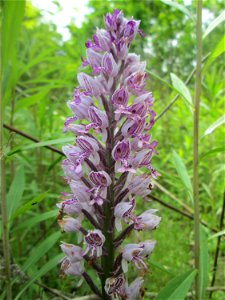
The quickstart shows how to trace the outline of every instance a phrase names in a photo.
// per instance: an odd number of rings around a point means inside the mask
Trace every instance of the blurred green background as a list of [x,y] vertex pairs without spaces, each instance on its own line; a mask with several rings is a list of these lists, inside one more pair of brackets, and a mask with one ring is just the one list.
[[[13,283],[13,299],[65,299],[62,295],[72,298],[92,294],[86,284],[79,286],[77,278],[61,278],[57,264],[60,253],[59,244],[60,240],[76,243],[76,237],[68,234],[61,234],[56,221],[57,210],[55,205],[60,199],[60,193],[67,190],[60,164],[62,156],[42,146],[49,144],[60,149],[72,135],[64,135],[62,131],[64,119],[71,114],[66,104],[76,85],[76,75],[81,64],[80,56],[85,56],[85,41],[91,37],[97,27],[103,27],[103,16],[115,8],[122,9],[126,16],[141,20],[141,29],[147,34],[144,39],[137,37],[132,50],[141,55],[142,59],[147,61],[148,77],[148,89],[153,92],[155,103],[154,107],[158,116],[176,95],[178,90],[180,95],[172,107],[158,119],[152,131],[154,139],[158,140],[158,156],[154,158],[153,164],[161,174],[152,195],[164,202],[184,212],[192,214],[193,204],[188,188],[192,177],[193,150],[193,110],[191,102],[194,95],[194,76],[189,80],[187,92],[183,84],[195,67],[196,45],[195,34],[196,18],[194,1],[180,0],[171,5],[168,1],[150,0],[108,1],[69,1],[48,0],[48,1],[1,1],[2,35],[2,101],[5,123],[47,144],[35,144],[28,139],[4,128],[4,144],[6,157],[6,168],[7,192]],[[214,29],[207,33],[208,26],[223,12],[225,2],[217,0],[203,1],[203,30],[206,34],[203,40],[203,57],[207,56],[203,67],[200,115],[200,201],[201,217],[209,226],[204,228],[209,238],[218,230],[224,191],[224,119],[220,119],[224,114],[224,28],[224,14]],[[128,238],[134,242],[152,238],[158,241],[154,252],[148,261],[149,271],[146,275],[145,286],[147,292],[156,293],[172,278],[192,268],[194,264],[193,251],[193,221],[155,201],[142,203],[141,198],[137,205],[140,212],[149,207],[158,208],[162,221],[158,229],[152,233],[137,233]],[[210,287],[217,238],[210,238],[205,249],[206,253],[208,285]],[[215,286],[224,286],[225,245],[222,237]],[[224,299],[224,291],[215,291],[212,299]],[[129,276],[130,281],[135,278],[137,271],[130,267]],[[219,119],[213,130],[206,130]],[[95,276],[91,269],[88,274]],[[56,289],[55,295],[51,289]],[[150,299],[147,293],[145,299]]]

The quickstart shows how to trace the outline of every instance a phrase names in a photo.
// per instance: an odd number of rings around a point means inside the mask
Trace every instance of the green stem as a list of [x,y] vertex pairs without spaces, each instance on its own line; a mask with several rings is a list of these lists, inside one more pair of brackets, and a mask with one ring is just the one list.
[[197,50],[196,59],[197,63],[196,70],[195,93],[194,102],[194,110],[193,147],[193,186],[194,208],[194,231],[195,253],[195,267],[198,271],[195,282],[195,291],[196,299],[199,300],[200,298],[200,221],[199,198],[199,152],[198,148],[199,144],[199,107],[200,103],[201,83],[201,68],[202,46],[202,0],[197,0],[197,19],[196,30]]
[[2,226],[3,246],[4,266],[5,270],[6,286],[7,300],[11,300],[12,298],[12,292],[10,280],[11,275],[10,268],[10,250],[9,239],[8,224],[7,211],[6,192],[5,171],[5,159],[4,150],[3,129],[3,118],[4,112],[3,114],[2,95],[2,88],[1,90],[2,77],[3,75],[1,71],[0,81],[1,79],[0,88],[0,190],[1,206]]
[[[107,169],[113,183],[108,187],[107,194],[107,201],[104,205],[104,211],[105,217],[103,229],[103,233],[106,239],[104,246],[106,247],[107,255],[102,256],[102,268],[104,273],[102,277],[102,289],[103,299],[111,299],[111,297],[107,295],[104,288],[106,279],[110,277],[110,272],[112,272],[114,261],[114,247],[113,243],[114,237],[114,231],[112,227],[113,210],[115,194],[114,196],[114,181],[115,177],[114,166],[114,161],[111,154],[114,147],[114,112],[113,107],[110,101],[109,106],[108,116],[109,120],[108,135],[106,143],[106,153]],[[114,87],[112,89],[114,92]]]

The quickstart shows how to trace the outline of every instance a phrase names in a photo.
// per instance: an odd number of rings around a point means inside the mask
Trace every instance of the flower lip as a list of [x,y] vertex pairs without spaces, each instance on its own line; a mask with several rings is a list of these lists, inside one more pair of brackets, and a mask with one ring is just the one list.
[[95,256],[100,257],[102,254],[102,248],[105,241],[105,237],[100,230],[96,229],[94,230],[88,231],[88,233],[85,237],[84,240],[87,247],[84,253],[84,255],[88,253],[89,251],[91,252],[91,256]]
[[121,104],[124,108],[128,103],[128,93],[127,89],[123,86],[121,88],[116,90],[112,96],[112,103],[116,106],[121,106]]
[[152,230],[156,228],[159,224],[162,218],[154,214],[158,211],[154,209],[149,209],[136,218],[136,220],[134,225],[134,229],[139,230]]
[[112,277],[108,278],[107,279],[105,283],[105,290],[108,295],[112,295],[119,296],[123,294],[124,294],[125,290],[125,280],[123,275],[122,274],[116,277]]
[[134,300],[139,299],[139,298],[141,291],[141,285],[142,285],[144,281],[142,277],[139,277],[135,279],[129,286],[130,287],[126,287],[126,291],[128,298],[127,296],[127,300]]
[[73,218],[68,216],[64,216],[62,220],[60,220],[59,218],[58,223],[63,231],[68,232],[76,232],[80,230],[81,226],[81,224],[79,220]]
[[85,239],[88,244],[92,244],[97,246],[101,246],[103,245],[103,241],[101,237],[100,237],[98,233],[92,233],[88,234],[85,238]]
[[130,151],[130,144],[128,140],[124,140],[119,142],[115,145],[115,146],[112,152],[112,155],[113,157],[116,161],[119,160],[127,159],[129,157]]
[[72,214],[78,213],[78,215],[81,211],[81,205],[76,197],[72,197],[74,198],[67,199],[61,202],[56,204],[58,208],[62,210],[63,213]]
[[106,187],[110,185],[112,181],[111,180],[110,176],[104,171],[100,171],[96,172],[92,171],[91,172],[89,175],[90,178],[93,183],[98,186],[104,186]]
[[82,275],[84,271],[83,267],[80,262],[77,262],[73,263],[70,259],[70,258],[66,256],[66,257],[63,258],[61,262],[61,267],[60,269],[63,274],[75,276],[80,276]]
[[71,262],[75,262],[82,261],[83,259],[83,251],[81,247],[75,245],[62,242],[60,246],[63,252],[70,258]]
[[131,215],[131,213],[134,209],[135,205],[135,201],[133,198],[132,201],[128,202],[122,202],[117,204],[115,208],[115,214],[114,212],[115,217],[120,218],[130,217]]
[[99,149],[98,143],[92,138],[87,136],[80,136],[76,138],[76,144],[83,150],[87,152],[98,151]]

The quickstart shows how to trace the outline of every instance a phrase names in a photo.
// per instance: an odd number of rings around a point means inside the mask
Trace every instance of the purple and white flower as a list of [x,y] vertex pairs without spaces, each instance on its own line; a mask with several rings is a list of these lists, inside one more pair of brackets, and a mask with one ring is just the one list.
[[[108,13],[104,19],[105,29],[97,29],[95,34],[86,43],[86,57],[82,58],[82,72],[77,74],[78,86],[74,91],[72,99],[67,104],[73,114],[64,121],[64,132],[69,131],[74,135],[75,145],[67,145],[62,148],[66,157],[62,163],[65,179],[71,191],[63,194],[63,201],[56,204],[59,209],[58,222],[63,231],[74,233],[82,240],[85,246],[84,250],[80,247],[72,244],[62,243],[61,248],[65,255],[61,263],[61,272],[67,275],[82,276],[95,294],[102,299],[118,299],[137,300],[141,296],[143,279],[139,277],[129,285],[126,281],[124,275],[128,268],[128,263],[132,264],[138,269],[146,271],[148,267],[145,260],[152,252],[155,246],[155,241],[148,240],[143,242],[127,244],[117,256],[116,253],[128,235],[134,230],[153,230],[158,227],[161,218],[156,215],[157,210],[149,209],[138,216],[135,212],[137,197],[145,200],[154,187],[154,181],[160,175],[152,165],[152,160],[157,153],[156,149],[157,141],[153,140],[150,131],[155,121],[155,113],[153,109],[153,98],[151,93],[146,90],[146,64],[136,53],[129,53],[131,44],[138,32],[141,37],[140,20],[126,19],[121,11],[116,9],[112,14]],[[100,279],[102,286],[101,292],[91,278],[84,270],[84,261],[95,270]],[[144,205],[148,205],[151,201],[146,201]],[[90,70],[85,74],[86,67]],[[143,167],[146,171],[143,175]]]
[[129,223],[130,221],[135,219],[135,217],[132,213],[135,207],[135,200],[133,199],[132,201],[128,202],[122,202],[117,204],[114,211],[115,221],[115,226],[118,231],[122,231],[122,227],[121,220],[124,220],[124,222]]
[[92,258],[93,256],[100,257],[102,254],[102,248],[105,241],[105,237],[104,236],[100,230],[94,229],[96,230],[89,231],[87,235],[85,236],[84,240],[85,246],[86,244],[86,249],[84,253],[85,254],[87,254],[89,251]]
[[127,272],[128,268],[127,262],[133,262],[136,268],[139,269],[144,269],[146,272],[147,268],[147,265],[144,263],[143,258],[145,258],[149,256],[153,250],[155,245],[155,241],[148,241],[138,244],[128,244],[124,247],[122,256],[123,258],[122,263],[122,267],[124,272]]
[[145,280],[141,277],[136,278],[129,286],[126,286],[127,300],[133,300],[140,299],[141,293],[142,295],[141,287],[144,281]]
[[116,277],[111,277],[106,280],[105,285],[105,289],[106,293],[110,296],[117,297],[125,297],[126,295],[126,283],[123,275],[120,275]]
[[75,263],[83,260],[83,249],[80,247],[75,245],[62,242],[60,246],[62,251],[64,252],[66,256],[70,258],[71,263]]
[[79,220],[68,216],[64,216],[63,219],[60,219],[59,218],[58,223],[63,231],[66,232],[78,232],[80,230],[81,226],[81,224]]
[[77,276],[81,276],[83,274],[84,270],[83,265],[82,266],[81,262],[72,262],[69,257],[65,256],[61,262],[61,268],[60,268],[62,273],[66,275]]
[[152,230],[156,229],[159,224],[162,218],[154,214],[158,211],[154,209],[151,209],[146,211],[137,217],[134,225],[134,229],[137,230]]
[[77,198],[75,197],[71,197],[73,198],[67,199],[61,202],[56,204],[59,209],[63,211],[63,213],[70,215],[73,214],[80,214],[81,212],[82,207]]

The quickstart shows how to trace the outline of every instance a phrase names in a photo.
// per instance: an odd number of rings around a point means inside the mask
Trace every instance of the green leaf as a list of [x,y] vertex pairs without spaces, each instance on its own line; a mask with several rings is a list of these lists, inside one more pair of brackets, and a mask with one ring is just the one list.
[[145,70],[147,71],[145,72],[149,74],[163,83],[171,89],[177,92],[178,92],[172,85],[162,78],[156,74],[149,70]]
[[25,177],[24,168],[22,165],[17,171],[14,178],[9,190],[9,191],[7,194],[7,200],[8,218],[10,219],[12,215],[15,211],[20,205],[25,186]]
[[25,150],[32,149],[45,146],[49,145],[60,144],[68,142],[74,141],[74,138],[70,138],[72,137],[68,138],[63,138],[52,140],[44,141],[36,143],[33,143],[22,148],[21,150]]
[[206,157],[211,156],[214,154],[220,153],[221,152],[225,152],[225,148],[223,147],[217,147],[219,148],[215,148],[207,152],[203,153],[200,157],[200,159],[202,159]]
[[18,148],[14,149],[8,153],[6,154],[9,156],[10,156],[16,153],[26,150],[33,149],[50,145],[60,144],[68,142],[70,142],[74,141],[74,138],[70,138],[72,137],[68,138],[63,138],[52,140],[44,141],[36,143],[35,142],[21,148]]
[[55,267],[56,267],[60,260],[63,258],[64,254],[59,254],[50,260],[45,264],[43,266],[40,270],[38,270],[36,274],[32,277],[17,295],[15,299],[16,300],[18,300],[24,292],[28,289],[30,285],[38,279],[43,276]]
[[149,262],[150,265],[157,268],[166,273],[171,275],[172,274],[168,269],[168,267],[163,265],[159,263],[154,261],[151,259]]
[[188,104],[188,107],[191,112],[193,107],[193,106],[191,94],[190,94],[189,90],[183,81],[176,76],[176,75],[171,73],[172,86],[171,84],[170,84],[165,80],[156,74],[151,71],[147,70],[146,71],[146,72],[163,83],[182,97],[183,100],[184,98],[185,104]]
[[174,74],[172,73],[170,74],[172,82],[172,83],[175,88],[181,96],[186,102],[189,106],[193,107],[193,104],[192,97],[189,90],[183,81]]
[[163,3],[170,6],[175,8],[179,10],[188,16],[193,20],[194,20],[194,17],[190,11],[183,5],[175,1],[167,0],[159,0]]
[[43,90],[39,93],[37,93],[28,97],[20,99],[16,101],[15,111],[18,111],[23,108],[26,108],[32,105],[41,103],[43,100],[47,95],[49,91],[50,87],[47,88]]
[[210,240],[218,237],[221,236],[225,235],[225,229],[221,231],[216,233],[217,234],[214,234],[208,238]]
[[183,300],[187,294],[197,273],[197,271],[195,270],[191,270],[187,272],[174,278],[170,281],[167,284],[159,293],[156,298],[156,300]]
[[219,25],[224,21],[225,21],[225,11],[223,11],[218,17],[211,22],[203,35],[203,39],[209,34]]
[[46,193],[43,193],[39,195],[33,199],[24,204],[17,209],[13,214],[10,219],[11,222],[14,218],[15,218],[22,214],[23,214],[29,210],[31,210],[33,207],[44,199],[45,199],[48,193],[49,192],[44,192]]
[[174,164],[176,168],[178,174],[184,185],[187,189],[189,193],[189,195],[193,202],[193,197],[192,195],[193,193],[191,181],[187,171],[187,169],[181,158],[179,156],[174,150],[172,154],[173,156]]
[[219,56],[223,53],[224,53],[225,49],[225,35],[223,35],[223,36],[216,46],[212,52],[209,56],[203,69],[204,70]]
[[68,142],[74,141],[74,138],[70,138],[72,137],[68,138],[63,138],[52,140],[45,141],[36,143],[33,143],[29,145],[22,148],[22,150],[35,149],[33,148],[41,147],[49,145],[60,144]]
[[208,245],[208,241],[207,234],[203,226],[201,226],[200,233],[200,274],[199,272],[200,280],[200,299],[205,299],[205,294],[208,281],[209,263]]
[[36,215],[37,216],[32,217],[29,219],[17,225],[14,231],[19,230],[25,228],[30,229],[37,224],[39,224],[41,222],[51,218],[56,218],[58,211],[59,210],[55,210],[53,211],[49,211],[45,213]]
[[3,11],[3,15],[1,29],[2,34],[1,35],[1,43],[2,47],[1,52],[1,63],[3,82],[2,90],[3,98],[4,107],[11,97],[12,88],[15,84],[14,77],[16,77],[17,72],[16,61],[16,51],[17,49],[16,44],[18,39],[24,12],[25,4],[25,0],[19,1],[5,1],[2,3]]
[[23,266],[21,268],[24,273],[28,268],[32,266],[51,249],[61,236],[61,232],[57,231],[48,237],[32,250],[27,260]]
[[49,172],[62,160],[62,156],[59,156],[57,159],[50,164],[49,164],[48,168],[48,172]]
[[224,115],[221,117],[208,128],[204,133],[205,136],[212,133],[213,131],[221,125],[225,123],[225,115]]

